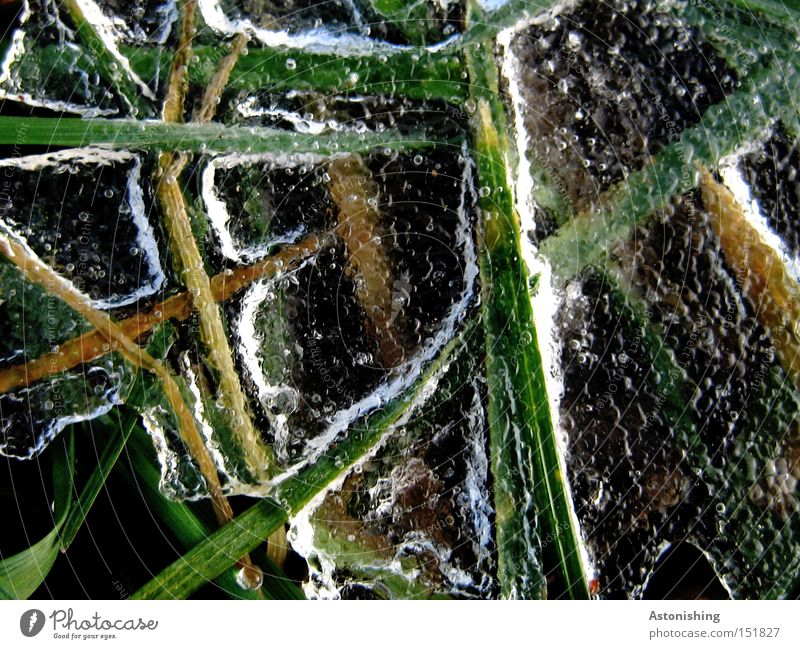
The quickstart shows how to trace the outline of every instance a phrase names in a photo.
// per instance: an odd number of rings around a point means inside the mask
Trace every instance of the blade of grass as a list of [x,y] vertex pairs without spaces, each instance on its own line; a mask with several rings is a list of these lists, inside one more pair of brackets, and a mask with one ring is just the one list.
[[327,156],[350,152],[367,152],[373,148],[386,147],[405,149],[426,148],[437,143],[423,132],[407,135],[391,130],[380,133],[341,132],[323,135],[306,135],[280,129],[257,127],[233,127],[215,123],[199,124],[195,123],[175,124],[153,121],[66,118],[0,117],[0,144],[27,145],[45,145],[59,147],[101,146],[153,150],[173,150],[194,153],[222,153],[273,154],[282,156],[308,154]]
[[[156,196],[173,255],[174,266],[192,297],[192,308],[198,319],[200,338],[204,347],[204,356],[208,364],[216,372],[216,397],[221,407],[230,412],[230,425],[249,470],[260,480],[266,480],[271,474],[274,463],[273,451],[264,444],[254,426],[233,358],[220,308],[214,298],[203,258],[193,231],[180,181],[181,175],[190,158],[185,154],[166,151],[159,156],[157,172],[154,179]],[[183,122],[185,96],[188,86],[188,63],[192,55],[192,42],[195,29],[196,0],[185,0],[182,5],[183,16],[179,46],[172,65],[166,101],[164,105],[164,121],[174,123]],[[236,37],[230,52],[222,59],[204,95],[198,121],[209,121],[213,116],[221,93],[227,82],[229,74],[246,42],[246,38]]]
[[7,558],[0,562],[0,599],[28,599],[43,582],[54,565],[59,553],[58,528],[56,527],[49,532],[45,537],[22,552]]
[[[213,298],[210,282],[190,220],[180,180],[181,173],[188,162],[187,154],[167,150],[160,154],[154,178],[155,194],[172,251],[174,268],[191,295],[192,310],[197,316],[205,360],[216,375],[216,402],[229,414],[228,423],[249,471],[259,480],[270,477],[274,461],[273,453],[254,428],[239,376],[235,369],[232,353],[219,306]],[[185,100],[188,89],[188,64],[192,57],[192,46],[196,28],[196,0],[183,0],[181,4],[182,17],[177,51],[171,65],[163,116],[164,122],[179,123],[184,121]],[[235,61],[244,46],[243,41],[237,38],[228,54],[224,57],[212,76],[212,83],[204,92],[202,114],[210,120],[232,67],[229,58]],[[218,487],[218,477],[214,468],[215,483],[206,476],[218,523],[223,526],[233,518],[233,511],[227,499]],[[248,554],[243,554],[236,563],[240,568],[240,578],[253,590],[260,588],[263,578],[262,570],[253,564]],[[209,448],[204,448],[200,453],[209,454]],[[210,108],[204,104],[213,103]]]
[[[143,495],[154,515],[167,525],[181,544],[188,549],[204,541],[213,533],[213,528],[204,521],[185,503],[168,500],[159,489],[160,472],[157,467],[149,437],[138,427],[128,448],[129,464],[121,464],[119,469],[130,484]],[[263,586],[259,592],[241,588],[236,581],[236,569],[232,566],[222,572],[214,582],[232,597],[244,599],[305,599],[303,592],[289,580],[277,566],[266,557],[262,557],[262,561],[265,565]]]
[[62,437],[53,459],[54,511],[55,526],[46,536],[23,551],[0,561],[0,599],[28,599],[43,582],[52,568],[59,554],[59,534],[72,505],[74,466],[74,434],[71,428],[68,433]]
[[[323,54],[283,48],[276,49],[261,46],[252,48],[240,58],[232,74],[229,89],[233,91],[262,92],[266,89],[276,93],[291,91],[343,95],[367,95],[390,94],[418,100],[441,99],[458,104],[466,99],[467,89],[463,76],[463,62],[457,52],[407,48],[378,48],[372,53],[342,51],[334,54]],[[157,47],[123,47],[120,52],[128,59],[135,74],[146,81],[165,78],[169,75],[170,59]],[[204,89],[214,73],[214,61],[221,59],[221,50],[218,46],[199,45],[193,49],[195,56],[189,62],[189,82]],[[64,45],[48,45],[27,53],[23,64],[25,70],[51,70],[63,74],[68,74]],[[90,74],[103,74],[89,51],[80,60],[81,68]]]
[[55,455],[53,462],[54,506],[54,513],[58,521],[63,521],[68,515],[73,503],[75,466],[75,456],[74,429],[70,429],[69,434],[65,436],[60,452]]
[[[120,416],[116,422],[115,431],[95,466],[93,471],[83,488],[78,499],[70,509],[59,535],[61,550],[66,551],[74,540],[84,521],[111,471],[116,463],[132,431],[137,424],[136,419],[131,417],[124,419]],[[114,411],[119,415],[119,410]]]
[[[340,51],[335,54],[317,54],[294,49],[254,47],[239,60],[232,74],[229,87],[233,91],[261,92],[265,89],[277,93],[286,91],[352,95],[373,94],[391,94],[413,99],[442,99],[456,103],[463,102],[467,95],[467,89],[463,77],[463,62],[457,54],[411,48],[395,49],[378,48],[372,53]],[[202,62],[218,60],[217,48],[199,45],[194,51],[199,60],[189,64],[189,79],[192,84],[205,87],[211,79],[212,68]],[[156,49],[140,48],[128,52],[134,70],[144,78],[152,78],[158,66],[163,64]]]
[[614,244],[628,235],[632,226],[641,222],[656,210],[663,208],[676,193],[689,191],[697,185],[698,177],[694,162],[713,167],[724,156],[753,141],[770,128],[777,119],[784,117],[789,121],[796,121],[794,102],[800,90],[800,76],[796,67],[786,63],[758,69],[749,76],[743,86],[724,101],[711,107],[706,111],[700,124],[683,132],[678,140],[665,147],[648,166],[629,175],[627,180],[608,192],[606,206],[594,213],[577,215],[541,244],[540,251],[550,262],[555,280],[563,285],[588,265],[604,265],[607,257],[613,254]]
[[462,340],[475,330],[472,320],[444,347],[436,360],[429,365],[411,387],[381,410],[367,418],[364,423],[353,427],[342,442],[314,463],[288,479],[278,487],[275,499],[262,500],[200,543],[133,594],[134,599],[156,599],[185,598],[207,582],[214,579],[235,562],[238,556],[259,546],[267,537],[301,510],[317,495],[380,442],[382,438],[419,400],[426,386],[446,365]]
[[544,373],[528,289],[528,273],[522,260],[519,222],[507,176],[507,156],[510,151],[506,117],[499,97],[496,63],[492,54],[479,44],[467,48],[467,62],[476,110],[474,115],[475,151],[481,189],[482,239],[480,266],[484,296],[482,300],[486,341],[486,363],[491,461],[496,516],[495,525],[501,597],[536,598],[546,596],[545,574],[557,576],[556,594],[576,598],[590,597],[580,553],[547,396]]

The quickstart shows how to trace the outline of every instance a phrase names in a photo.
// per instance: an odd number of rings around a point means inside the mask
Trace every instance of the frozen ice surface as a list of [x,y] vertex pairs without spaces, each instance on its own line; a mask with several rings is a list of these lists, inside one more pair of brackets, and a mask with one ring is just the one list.
[[439,594],[466,597],[490,597],[495,589],[491,521],[493,512],[488,487],[487,429],[484,410],[485,388],[480,368],[475,365],[480,354],[470,354],[481,346],[477,340],[463,346],[461,354],[440,378],[427,398],[415,406],[403,424],[391,430],[378,451],[352,469],[344,480],[293,520],[289,536],[295,548],[306,557],[312,574],[306,591],[313,597],[366,598],[428,597]]
[[0,217],[2,224],[27,243],[36,254],[88,296],[96,308],[104,309],[128,305],[155,293],[165,280],[153,231],[145,213],[142,183],[142,158],[129,152],[94,149],[74,149],[48,154],[8,158],[0,161],[4,179],[3,190],[0,194]]
[[[34,3],[24,0],[18,24],[12,32],[0,66],[0,97],[23,102],[31,106],[76,113],[89,117],[128,114],[133,108],[102,76],[94,56],[76,37],[74,26],[63,5],[49,0]],[[154,93],[131,69],[129,63],[118,47],[123,44],[142,46],[146,41],[165,42],[176,15],[173,7],[156,3],[127,2],[125,12],[119,15],[111,13],[119,4],[113,0],[98,3],[93,0],[79,0],[79,5],[86,18],[93,26],[107,51],[115,57],[116,70],[132,78],[143,96],[154,100]]]

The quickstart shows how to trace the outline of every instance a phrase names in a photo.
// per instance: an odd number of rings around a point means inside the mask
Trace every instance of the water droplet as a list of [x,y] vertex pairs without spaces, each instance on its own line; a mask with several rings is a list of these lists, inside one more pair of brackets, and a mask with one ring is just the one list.
[[255,565],[249,565],[241,568],[238,572],[236,578],[237,585],[239,585],[243,590],[254,591],[260,589],[263,584],[263,580],[264,576],[261,568]]

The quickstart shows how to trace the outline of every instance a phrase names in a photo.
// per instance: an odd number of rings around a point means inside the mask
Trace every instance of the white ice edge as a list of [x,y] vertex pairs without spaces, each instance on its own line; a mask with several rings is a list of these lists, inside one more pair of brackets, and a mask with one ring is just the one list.
[[[318,135],[327,131],[364,133],[368,130],[364,124],[354,127],[334,120],[320,121],[303,117],[297,112],[285,109],[266,107],[257,105],[258,97],[252,95],[236,106],[236,110],[243,118],[264,117],[283,120],[291,124],[296,132],[306,135]],[[287,92],[287,98],[292,98],[298,96],[297,91]]]
[[[245,369],[255,385],[262,408],[273,429],[274,446],[278,458],[288,443],[289,434],[288,427],[288,419],[286,414],[273,414],[268,404],[273,399],[282,394],[289,394],[293,400],[300,401],[301,396],[296,388],[286,384],[274,385],[269,383],[260,363],[259,350],[259,336],[256,329],[257,312],[271,293],[273,282],[269,280],[261,280],[252,286],[242,300],[242,308],[237,323],[237,336],[239,340],[239,356]],[[301,269],[311,262],[306,259],[299,268],[291,273],[292,278]],[[282,279],[286,279],[288,275],[284,275]]]
[[[497,37],[498,43],[500,43],[501,38],[509,42],[516,32],[532,26],[545,24],[549,20],[563,13],[573,10],[582,0],[564,0],[545,8],[540,8],[538,12],[528,14],[523,11],[518,21],[508,28],[499,33]],[[507,4],[508,0],[499,0],[495,8],[498,9]],[[495,0],[487,0],[491,3]]]
[[[147,276],[150,281],[141,285],[134,291],[113,298],[92,300],[67,279],[62,277],[63,282],[94,308],[104,310],[128,305],[155,294],[164,283],[166,279],[161,263],[154,232],[146,216],[140,178],[142,162],[139,156],[126,151],[89,148],[83,149],[68,149],[52,153],[10,158],[0,160],[0,168],[17,168],[21,170],[34,172],[49,168],[58,168],[70,164],[102,166],[118,162],[124,163],[133,161],[133,166],[127,175],[126,192],[126,199],[131,211],[131,218],[137,230],[136,242],[141,249],[147,262]],[[24,243],[31,256],[41,259],[28,245],[24,237],[15,231],[13,227],[0,217],[0,222],[4,230],[13,234],[16,239]],[[141,272],[140,279],[145,275]]]
[[205,445],[214,461],[218,467],[226,467],[227,462],[219,446],[213,429],[206,414],[205,406],[198,382],[198,378],[192,366],[188,352],[182,352],[179,357],[179,361],[181,372],[186,378],[186,383],[193,400],[193,408],[196,421],[200,423],[200,430],[205,441]]
[[783,263],[787,271],[795,281],[800,281],[800,260],[796,255],[792,254],[781,238],[770,227],[765,216],[762,212],[758,201],[752,194],[751,190],[744,177],[740,164],[743,157],[764,145],[766,134],[754,142],[721,159],[719,163],[719,171],[724,184],[729,190],[740,207],[745,218],[758,234],[762,242],[768,246],[776,253]]
[[13,79],[13,69],[16,62],[25,56],[26,50],[24,30],[18,29],[13,32],[10,44],[0,67],[0,99],[21,102],[27,105],[40,108],[45,108],[59,112],[75,113],[85,117],[98,117],[115,115],[117,110],[105,110],[64,101],[52,100],[37,97],[28,92],[15,90],[15,83]]
[[328,158],[314,154],[231,154],[212,158],[203,169],[201,176],[201,195],[206,207],[208,219],[219,241],[221,253],[227,258],[238,263],[251,263],[264,257],[277,245],[294,242],[305,231],[301,227],[279,236],[272,237],[258,245],[241,247],[237,246],[227,225],[233,217],[228,211],[225,202],[218,197],[216,190],[216,170],[221,169],[230,169],[237,166],[265,162],[271,163],[282,168],[292,168],[308,164],[315,165]]
[[[658,566],[668,550],[673,548],[679,543],[667,541],[663,541],[659,544],[658,549],[653,565]],[[701,544],[694,543],[690,536],[682,541],[690,544],[696,548],[705,558],[709,566],[715,566],[714,558],[705,550],[701,548]],[[656,571],[652,569],[647,576],[643,584],[635,589],[633,594],[635,598],[641,598],[641,595],[646,592],[649,586],[650,582]],[[714,570],[719,582],[727,593],[730,600],[734,599],[733,593],[725,578],[717,574]]]
[[[343,56],[355,56],[382,53],[390,54],[394,52],[420,50],[435,51],[448,46],[457,38],[457,34],[434,45],[421,48],[413,46],[399,45],[373,39],[365,35],[342,31],[337,33],[323,28],[312,28],[292,34],[285,30],[271,30],[256,26],[248,19],[230,19],[224,12],[218,0],[198,0],[198,7],[204,20],[208,26],[229,37],[242,32],[251,34],[264,45],[275,48],[282,47],[303,50],[310,53],[327,54],[337,54]],[[357,29],[363,21],[352,0],[346,0],[346,4],[351,11]]]
[[123,150],[94,147],[86,147],[60,150],[44,154],[36,154],[11,158],[0,159],[0,168],[9,167],[15,167],[25,171],[35,171],[49,167],[56,167],[69,163],[74,163],[86,165],[105,165],[119,162],[123,163],[128,162],[136,156],[132,153]]
[[76,0],[87,22],[94,26],[106,50],[113,56],[117,63],[124,71],[128,78],[134,82],[142,94],[153,102],[156,98],[152,91],[132,69],[128,60],[119,50],[117,44],[118,35],[115,27],[94,0]]

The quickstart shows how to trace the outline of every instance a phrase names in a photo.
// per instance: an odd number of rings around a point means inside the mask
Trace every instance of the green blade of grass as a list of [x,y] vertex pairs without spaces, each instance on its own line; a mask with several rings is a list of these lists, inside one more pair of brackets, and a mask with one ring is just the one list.
[[[232,73],[229,84],[230,89],[257,92],[311,91],[326,94],[372,95],[387,94],[402,96],[411,99],[443,99],[456,103],[463,101],[468,93],[463,77],[463,63],[459,55],[413,48],[395,49],[378,48],[370,53],[350,53],[345,50],[336,54],[321,54],[283,48],[252,47],[247,54],[242,55]],[[213,66],[204,63],[216,60],[216,48],[198,45],[194,50],[199,61],[189,64],[189,82],[205,87],[213,74]],[[166,62],[161,59],[156,49],[140,48],[129,52],[131,64],[136,72],[146,79],[153,78],[158,65],[166,68]]]
[[271,534],[309,503],[311,499],[352,466],[375,446],[392,426],[414,405],[428,383],[448,362],[453,352],[474,327],[470,323],[444,347],[436,360],[430,363],[413,385],[386,406],[349,431],[346,439],[314,463],[279,485],[274,499],[264,499],[206,538],[136,592],[132,598],[144,599],[185,598],[206,582],[214,579],[236,562],[241,555],[259,546]]
[[52,568],[58,556],[60,547],[59,534],[72,505],[74,466],[74,434],[71,430],[61,438],[61,444],[56,450],[53,460],[54,512],[55,524],[53,529],[43,538],[25,550],[0,561],[0,599],[28,599],[43,582]]
[[365,152],[375,148],[388,147],[401,149],[425,148],[436,144],[425,134],[405,135],[392,131],[359,133],[347,132],[311,136],[273,128],[249,127],[233,127],[215,123],[201,124],[191,123],[177,124],[152,121],[64,118],[0,117],[0,144],[33,145],[68,147],[100,146],[154,150],[173,150],[197,153],[223,153],[230,152],[285,155],[315,154],[325,156],[351,152]]
[[467,49],[467,59],[476,110],[474,118],[475,145],[481,197],[482,227],[481,265],[483,317],[486,334],[486,363],[491,462],[494,485],[496,543],[498,548],[498,574],[502,597],[535,598],[546,596],[545,574],[557,576],[559,594],[574,598],[588,598],[589,593],[578,545],[578,534],[573,522],[545,385],[545,378],[528,289],[528,273],[521,255],[520,228],[507,175],[508,140],[506,116],[499,97],[496,63],[480,44]]
[[[230,79],[228,90],[256,93],[307,92],[342,95],[396,95],[411,99],[441,99],[458,104],[463,102],[468,94],[464,76],[463,61],[458,53],[412,48],[377,48],[371,52],[342,52],[334,54],[313,53],[294,49],[260,47],[253,45],[237,62]],[[159,47],[122,47],[121,52],[129,61],[134,74],[147,82],[167,78],[171,61]],[[48,45],[31,51],[22,62],[21,74],[38,69],[69,74],[64,45]],[[198,44],[193,50],[195,54],[189,65],[189,82],[205,89],[214,74],[215,62],[221,58],[224,48]],[[103,76],[103,71],[89,51],[83,50],[79,60],[80,67],[88,73]]]
[[62,523],[68,515],[73,503],[75,464],[74,430],[70,429],[68,433],[62,438],[62,446],[56,454],[53,461],[54,511],[58,526]]
[[132,431],[137,424],[136,418],[130,415],[122,417],[118,408],[113,411],[118,414],[118,419],[114,428],[114,434],[110,436],[110,441],[99,458],[92,473],[83,488],[77,501],[70,510],[60,533],[60,543],[62,551],[66,551],[74,540],[85,520],[88,513],[120,455]]
[[[213,526],[206,523],[185,503],[168,500],[159,489],[160,474],[153,456],[151,442],[144,432],[138,426],[129,447],[130,466],[121,465],[120,469],[128,482],[142,494],[152,512],[166,525],[185,548],[190,548],[204,542],[213,532]],[[215,580],[216,584],[229,595],[241,599],[264,599],[298,600],[305,598],[303,592],[288,579],[280,568],[264,555],[258,558],[264,566],[264,582],[260,591],[243,590],[236,581],[237,568],[230,567],[222,572]]]
[[759,68],[746,79],[743,86],[724,101],[709,108],[698,125],[684,131],[678,140],[665,147],[648,166],[632,174],[609,193],[608,204],[594,213],[577,215],[541,244],[540,251],[550,262],[555,280],[563,284],[591,264],[604,265],[613,252],[614,245],[628,235],[632,226],[641,222],[656,210],[664,207],[675,194],[688,191],[696,186],[698,179],[695,166],[696,161],[713,169],[722,157],[751,142],[767,131],[777,119],[783,118],[791,123],[797,121],[794,102],[800,90],[800,74],[795,66],[786,62],[765,68]]

